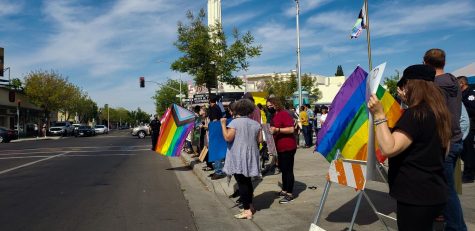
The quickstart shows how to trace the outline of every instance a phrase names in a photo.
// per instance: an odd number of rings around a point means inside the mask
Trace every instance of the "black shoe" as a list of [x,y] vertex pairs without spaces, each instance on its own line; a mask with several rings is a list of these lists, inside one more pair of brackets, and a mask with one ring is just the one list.
[[236,190],[236,192],[235,190],[233,194],[228,197],[230,198],[235,198],[239,196],[239,190]]
[[215,180],[224,178],[225,177],[227,176],[224,174],[214,174],[211,178],[211,180]]
[[473,183],[474,182],[474,178],[470,177],[462,177],[462,183]]
[[216,174],[214,173],[212,173],[208,175],[208,177],[212,177]]
[[291,195],[286,195],[285,197],[280,200],[279,201],[280,204],[286,204],[294,200],[294,197]]

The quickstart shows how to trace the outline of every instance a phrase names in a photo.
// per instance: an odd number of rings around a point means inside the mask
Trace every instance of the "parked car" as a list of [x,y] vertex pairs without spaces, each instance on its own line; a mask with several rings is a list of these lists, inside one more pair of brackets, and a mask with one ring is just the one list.
[[95,125],[94,129],[97,135],[98,134],[108,134],[109,130],[107,126],[103,125]]
[[74,133],[74,127],[70,122],[66,121],[64,122],[56,122],[50,127],[48,131],[49,135],[57,135],[66,136],[73,135]]
[[75,133],[75,137],[82,136],[95,136],[96,134],[95,129],[94,129],[90,126],[86,126],[82,125],[78,127]]
[[15,131],[4,127],[0,127],[0,143],[7,143],[11,141],[12,140],[16,139],[17,136]]
[[150,129],[148,125],[140,125],[134,128],[133,127],[131,134],[134,136],[136,136],[141,139],[145,137],[146,136],[150,135]]

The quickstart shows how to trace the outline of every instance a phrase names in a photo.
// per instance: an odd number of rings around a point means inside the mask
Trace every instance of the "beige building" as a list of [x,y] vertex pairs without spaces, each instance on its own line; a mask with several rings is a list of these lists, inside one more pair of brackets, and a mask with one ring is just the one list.
[[[240,93],[249,92],[253,93],[258,92],[263,92],[265,81],[270,80],[273,78],[278,78],[287,79],[291,77],[291,73],[266,73],[262,74],[258,74],[242,76],[237,76],[243,80],[244,84],[240,87],[234,87],[223,83],[219,83],[218,93]],[[322,98],[316,103],[323,104],[330,104],[347,78],[344,76],[336,76],[330,77],[319,75],[310,74],[310,76],[315,79],[315,85],[322,93]],[[199,94],[207,94],[208,90],[204,87],[199,87],[189,84],[189,93],[188,98],[192,99],[194,95]],[[215,90],[211,92],[216,93]]]
[[[4,86],[0,86],[0,126],[5,127],[11,129],[15,129],[18,121],[18,116],[17,112],[19,112],[19,116],[20,134],[24,134],[28,135],[34,133],[35,129],[35,124],[39,125],[44,117],[44,113],[42,109],[34,104],[30,103],[26,96],[20,92],[15,92],[14,102],[10,102],[10,90]],[[19,108],[18,105],[19,100],[21,102]]]

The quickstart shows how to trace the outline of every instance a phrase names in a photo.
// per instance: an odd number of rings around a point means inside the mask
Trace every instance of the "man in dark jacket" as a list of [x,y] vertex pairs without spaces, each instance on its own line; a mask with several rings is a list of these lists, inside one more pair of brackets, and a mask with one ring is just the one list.
[[464,167],[462,179],[462,183],[470,183],[474,182],[475,164],[475,151],[474,147],[475,127],[475,90],[469,87],[467,77],[463,76],[458,76],[457,79],[459,83],[462,93],[462,101],[468,113],[470,120],[470,129],[468,135],[464,141],[463,150],[461,156],[464,163]]
[[456,163],[463,149],[462,134],[460,126],[460,122],[462,99],[462,94],[458,83],[455,77],[451,74],[444,71],[445,61],[445,52],[440,49],[429,49],[424,56],[424,64],[431,66],[436,70],[435,84],[441,88],[445,95],[447,107],[451,113],[451,119],[452,135],[448,154],[445,159],[444,164],[445,171],[449,188],[449,198],[444,212],[444,216],[446,224],[445,230],[452,230],[464,231],[468,230],[464,221],[462,208],[455,188],[454,175],[454,171]]
[[152,145],[152,149],[150,149],[154,151],[156,150],[156,146],[158,138],[160,131],[161,123],[159,119],[157,114],[155,114],[153,119],[150,124],[151,132]]

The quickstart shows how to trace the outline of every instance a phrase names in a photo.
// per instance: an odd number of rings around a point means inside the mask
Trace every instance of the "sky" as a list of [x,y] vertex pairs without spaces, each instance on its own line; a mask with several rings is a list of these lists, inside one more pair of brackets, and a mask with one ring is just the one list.
[[[31,72],[41,70],[54,71],[68,78],[68,81],[80,87],[101,107],[105,104],[115,107],[123,107],[129,110],[141,109],[151,114],[156,110],[152,97],[159,86],[147,82],[145,88],[139,88],[139,77],[144,76],[146,80],[165,82],[167,78],[191,81],[190,75],[170,71],[170,63],[182,55],[173,44],[177,37],[177,22],[187,22],[185,13],[189,10],[196,13],[202,8],[207,9],[207,0],[0,0],[0,47],[5,47],[5,67],[10,67],[12,78],[22,78]],[[387,61],[385,76],[395,75],[397,71],[401,72],[409,65],[421,63],[424,52],[431,48],[441,48],[447,52],[446,72],[450,72],[475,62],[475,0],[369,0],[369,17],[373,66]],[[364,0],[300,0],[300,17],[301,71],[305,73],[333,76],[338,65],[342,65],[345,74],[348,75],[359,65],[368,70],[366,31],[357,39],[350,39],[350,33]],[[235,75],[281,72],[288,72],[295,68],[297,40],[295,0],[222,0],[222,21],[225,32],[229,35],[234,27],[243,33],[249,31],[255,38],[256,44],[262,45],[262,55],[250,60],[250,68]]]

